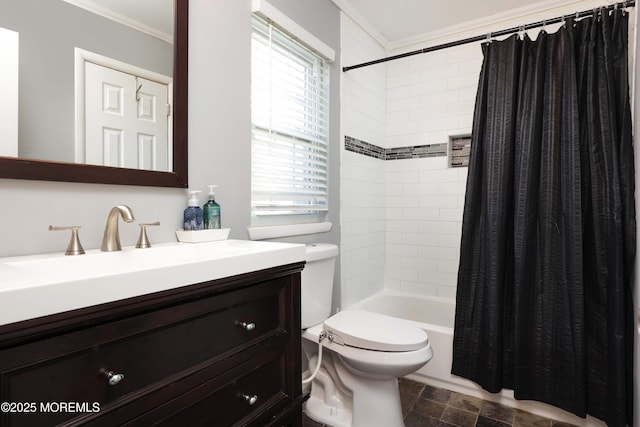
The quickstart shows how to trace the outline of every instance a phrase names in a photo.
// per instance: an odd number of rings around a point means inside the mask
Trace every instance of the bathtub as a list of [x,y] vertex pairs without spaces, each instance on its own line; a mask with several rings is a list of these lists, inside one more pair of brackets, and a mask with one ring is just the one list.
[[515,400],[512,391],[506,390],[497,394],[489,393],[473,382],[451,374],[454,320],[455,316],[455,301],[451,299],[415,295],[399,293],[388,290],[384,290],[349,308],[351,309],[366,310],[404,319],[424,330],[427,334],[434,353],[432,360],[408,378],[436,387],[446,389],[496,402],[545,417],[580,426],[597,427],[607,426],[603,422],[592,417],[583,419],[553,406],[533,401]]

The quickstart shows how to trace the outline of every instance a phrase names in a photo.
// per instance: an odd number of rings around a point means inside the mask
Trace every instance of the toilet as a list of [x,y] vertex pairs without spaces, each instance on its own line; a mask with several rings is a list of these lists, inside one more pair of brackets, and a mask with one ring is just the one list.
[[331,316],[331,308],[335,259],[338,254],[338,246],[330,244],[314,244],[306,246],[306,264],[301,277],[302,344],[309,366],[309,372],[315,371],[319,357],[319,341],[322,335],[322,347],[320,369],[311,383],[310,397],[305,404],[305,414],[315,421],[335,427],[404,427],[397,378],[414,372],[426,364],[433,354],[427,335],[423,330],[404,320],[366,311],[346,309]]

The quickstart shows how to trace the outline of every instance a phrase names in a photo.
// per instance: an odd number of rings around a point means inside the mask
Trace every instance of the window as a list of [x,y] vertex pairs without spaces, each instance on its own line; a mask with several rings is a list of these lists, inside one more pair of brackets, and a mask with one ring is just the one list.
[[329,127],[329,66],[325,59],[258,16],[253,16],[251,99],[252,122],[252,221],[254,225],[311,222],[321,221],[328,208],[328,149]]

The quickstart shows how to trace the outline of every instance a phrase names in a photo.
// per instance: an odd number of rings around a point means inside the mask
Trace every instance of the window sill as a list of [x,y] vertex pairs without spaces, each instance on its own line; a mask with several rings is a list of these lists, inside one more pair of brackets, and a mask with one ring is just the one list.
[[259,240],[275,238],[327,232],[331,230],[332,224],[331,222],[323,222],[319,223],[295,224],[289,225],[269,226],[251,227],[247,227],[248,234],[250,240]]

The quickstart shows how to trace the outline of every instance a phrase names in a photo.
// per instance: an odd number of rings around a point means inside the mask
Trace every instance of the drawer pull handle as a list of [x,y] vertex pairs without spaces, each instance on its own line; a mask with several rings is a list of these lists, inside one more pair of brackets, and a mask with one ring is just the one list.
[[117,374],[112,371],[107,371],[103,374],[107,377],[109,385],[113,386],[116,385],[121,382],[124,378],[124,374],[120,373],[121,374]]
[[251,406],[255,404],[257,402],[258,398],[256,395],[251,395],[251,396],[244,394],[240,394],[240,397],[244,400]]
[[239,322],[235,323],[239,326],[240,326],[246,330],[246,331],[250,331],[254,329],[255,329],[256,326],[255,323]]

